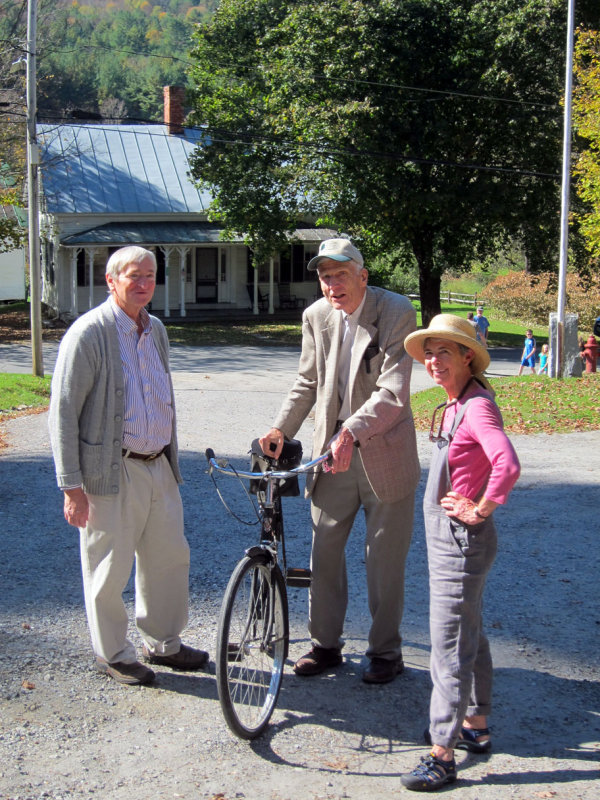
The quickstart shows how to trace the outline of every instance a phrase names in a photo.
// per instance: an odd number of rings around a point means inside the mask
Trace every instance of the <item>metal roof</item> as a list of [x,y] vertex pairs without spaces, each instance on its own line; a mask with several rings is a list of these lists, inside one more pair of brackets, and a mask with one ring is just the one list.
[[55,214],[84,213],[109,214],[156,213],[205,213],[211,201],[210,193],[198,190],[189,178],[189,158],[202,137],[202,131],[185,128],[182,135],[169,134],[165,125],[88,124],[62,125],[40,124],[37,129],[41,153],[42,184],[46,212]]
[[[66,246],[142,244],[146,245],[180,245],[210,243],[214,244],[224,242],[221,235],[223,228],[215,223],[199,221],[195,222],[176,221],[155,223],[145,222],[114,222],[69,235],[61,239],[61,245]],[[318,242],[338,235],[336,230],[299,226],[289,238],[295,242]],[[240,236],[231,236],[226,243],[242,243],[244,239]]]
[[[222,242],[221,234],[222,228],[210,222],[161,222],[156,223],[142,222],[116,222],[100,226],[74,234],[61,239],[61,245],[70,246],[97,244],[108,245],[143,244],[147,245],[156,244],[188,244],[217,243]],[[226,240],[242,242],[242,237]]]

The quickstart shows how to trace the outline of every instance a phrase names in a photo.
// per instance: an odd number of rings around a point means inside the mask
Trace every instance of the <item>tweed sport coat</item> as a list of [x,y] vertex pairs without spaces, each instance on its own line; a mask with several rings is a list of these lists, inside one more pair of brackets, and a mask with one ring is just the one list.
[[[404,348],[404,338],[416,328],[416,314],[410,301],[405,297],[380,288],[367,286],[365,303],[359,319],[352,354],[350,373],[350,393],[351,415],[344,423],[359,444],[359,451],[365,471],[375,495],[383,502],[396,502],[415,490],[420,476],[415,430],[410,405],[410,379],[413,361]],[[322,297],[303,312],[303,340],[297,378],[273,425],[290,438],[294,436],[311,410],[315,406],[313,458],[324,452],[334,432],[340,406],[338,391],[338,366],[343,326],[342,313]],[[307,480],[307,497],[311,494],[315,482],[309,476]]]

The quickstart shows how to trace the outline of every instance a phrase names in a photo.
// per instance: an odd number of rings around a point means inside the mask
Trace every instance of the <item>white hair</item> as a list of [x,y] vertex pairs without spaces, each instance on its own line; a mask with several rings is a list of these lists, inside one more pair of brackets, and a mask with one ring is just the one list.
[[133,245],[120,248],[111,255],[106,266],[106,275],[115,278],[130,264],[138,264],[147,259],[151,260],[156,271],[156,258],[153,252],[141,247]]

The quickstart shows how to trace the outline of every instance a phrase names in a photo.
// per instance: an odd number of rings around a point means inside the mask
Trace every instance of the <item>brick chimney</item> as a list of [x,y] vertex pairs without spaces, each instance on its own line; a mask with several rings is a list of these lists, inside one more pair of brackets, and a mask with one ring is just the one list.
[[185,91],[184,87],[178,86],[165,86],[163,89],[164,103],[164,122],[168,129],[169,134],[178,135],[183,134],[184,130],[183,124],[184,120],[184,107]]

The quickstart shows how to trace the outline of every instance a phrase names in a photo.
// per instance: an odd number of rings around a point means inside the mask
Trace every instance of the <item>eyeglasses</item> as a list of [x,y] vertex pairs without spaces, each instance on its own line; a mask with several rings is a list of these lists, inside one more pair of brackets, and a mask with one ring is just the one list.
[[[437,442],[446,441],[446,437],[442,435],[444,421],[446,410],[450,407],[456,404],[457,400],[456,399],[449,402],[445,402],[438,405],[434,410],[431,423],[429,437],[429,442]],[[436,417],[441,409],[442,412],[439,421],[439,425],[437,428],[437,433],[435,433],[436,427]]]

